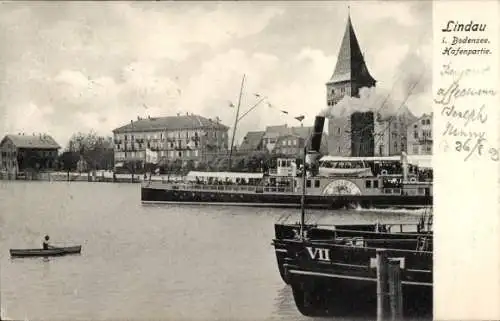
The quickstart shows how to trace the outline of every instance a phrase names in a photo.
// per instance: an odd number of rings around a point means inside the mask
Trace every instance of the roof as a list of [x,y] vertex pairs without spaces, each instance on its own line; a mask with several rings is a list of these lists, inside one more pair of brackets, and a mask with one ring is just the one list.
[[10,140],[15,147],[20,148],[27,148],[48,149],[57,149],[61,148],[59,144],[49,135],[40,135],[36,136],[30,135],[11,135],[9,134],[4,137],[0,143],[2,146],[6,140]]
[[259,145],[260,144],[265,133],[264,131],[249,131],[245,136],[242,143],[241,144],[239,149],[242,150],[256,150]]
[[304,139],[307,139],[312,132],[313,131],[313,127],[311,126],[302,127],[304,126],[299,126],[297,127],[291,127],[291,133],[300,137]]
[[[326,155],[319,160],[324,161],[373,161],[401,162],[401,156],[385,156],[363,157],[347,157]],[[432,168],[432,155],[407,155],[407,160],[408,164],[414,165],[423,168]]]
[[264,136],[267,137],[271,138],[278,137],[285,134],[289,133],[289,129],[290,130],[286,124],[285,125],[269,126],[267,126],[265,132]]
[[374,86],[376,81],[370,74],[366,65],[362,52],[352,25],[350,16],[348,16],[347,24],[340,48],[336,65],[334,72],[329,81],[329,83],[333,83],[347,81],[355,81],[359,83],[365,84],[369,87]]
[[228,130],[229,127],[218,122],[198,115],[191,114],[189,115],[185,115],[161,117],[150,117],[133,121],[123,126],[117,128],[113,130],[113,133],[135,132],[142,131],[158,131],[167,129],[168,130],[193,129],[209,129]]

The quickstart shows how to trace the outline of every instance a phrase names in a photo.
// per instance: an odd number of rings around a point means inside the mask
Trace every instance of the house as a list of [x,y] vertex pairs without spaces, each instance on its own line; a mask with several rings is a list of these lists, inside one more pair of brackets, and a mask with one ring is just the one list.
[[[286,125],[267,126],[265,131],[251,131],[246,134],[240,147],[239,152],[248,154],[253,151],[266,151],[275,154],[281,154],[297,158],[303,158],[303,152],[304,144],[308,139],[314,127],[305,126],[289,127]],[[328,142],[327,135],[323,133],[320,151],[326,154],[328,151]]]
[[58,150],[62,147],[49,135],[44,134],[34,135],[26,135],[22,134],[14,135],[8,134],[0,141],[0,168],[5,171],[12,173],[16,173],[23,172],[27,170],[47,170],[54,169],[57,165],[56,161],[58,156]]
[[433,113],[428,114],[424,114],[412,123],[407,127],[408,149],[408,155],[432,155],[433,146],[432,125]]

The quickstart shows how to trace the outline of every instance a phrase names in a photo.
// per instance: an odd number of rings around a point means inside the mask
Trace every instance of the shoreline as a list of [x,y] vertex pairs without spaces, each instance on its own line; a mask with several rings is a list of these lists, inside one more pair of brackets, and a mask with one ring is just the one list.
[[[16,175],[12,173],[0,173],[0,180],[5,181],[32,181],[65,182],[82,182],[115,183],[131,183],[135,184],[144,182],[144,174],[114,174],[110,171],[97,171],[93,173],[65,172],[51,172],[29,173],[20,174]],[[169,180],[182,178],[178,175],[151,175],[151,181],[167,182]],[[148,174],[147,179],[148,181],[150,179]]]

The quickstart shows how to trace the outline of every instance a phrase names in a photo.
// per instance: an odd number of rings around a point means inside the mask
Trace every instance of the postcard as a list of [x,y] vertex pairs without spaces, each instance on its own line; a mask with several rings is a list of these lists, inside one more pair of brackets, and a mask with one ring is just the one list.
[[0,320],[317,320],[500,320],[499,160],[500,156],[498,80],[499,3],[495,1],[266,1],[48,2],[2,1],[0,7]]

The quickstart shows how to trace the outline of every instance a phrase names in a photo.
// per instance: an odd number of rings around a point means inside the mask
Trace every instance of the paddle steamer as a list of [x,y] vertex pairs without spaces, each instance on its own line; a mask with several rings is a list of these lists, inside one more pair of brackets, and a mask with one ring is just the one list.
[[[307,179],[301,180],[303,168],[297,168],[294,159],[278,159],[276,170],[269,173],[205,172],[192,171],[181,180],[176,182],[161,181],[149,179],[143,182],[141,188],[141,202],[146,203],[171,203],[237,205],[300,208],[302,189],[308,195],[305,208],[319,208],[362,207],[368,208],[387,207],[420,207],[431,206],[433,201],[432,190],[432,173],[429,156],[353,157],[339,157],[329,156],[319,157],[319,147],[321,143],[321,135],[312,137],[311,148],[306,161]],[[322,134],[325,119],[322,115],[315,118],[314,131]],[[426,175],[421,174],[425,169]]]

